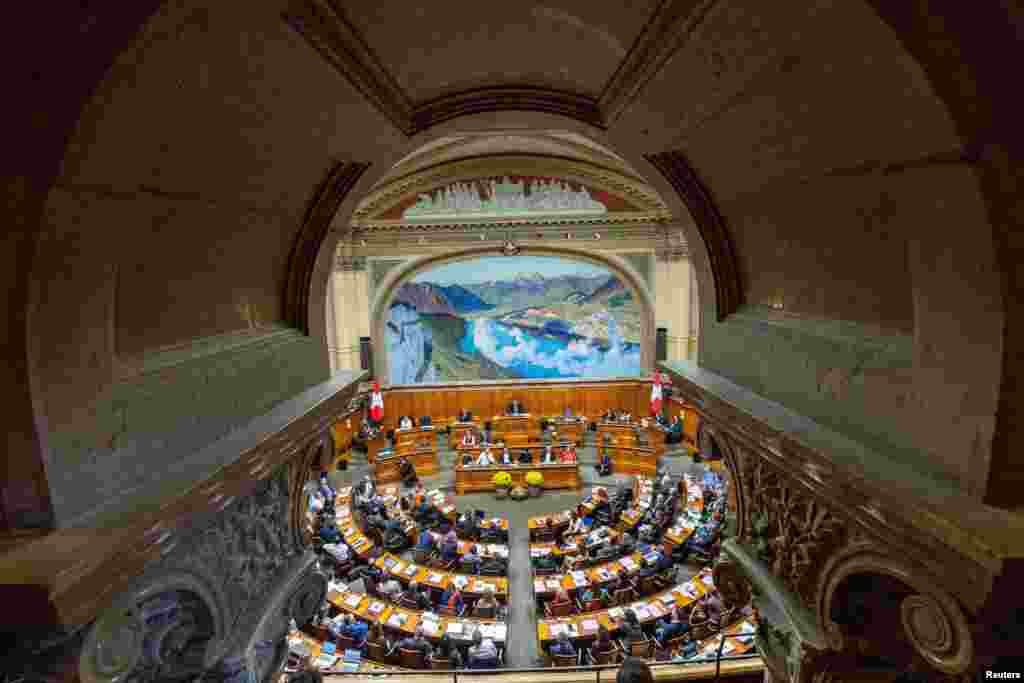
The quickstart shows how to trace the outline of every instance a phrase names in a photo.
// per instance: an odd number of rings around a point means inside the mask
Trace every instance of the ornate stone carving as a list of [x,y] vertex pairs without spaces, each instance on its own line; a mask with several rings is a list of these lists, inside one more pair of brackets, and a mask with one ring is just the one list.
[[809,605],[815,604],[817,585],[817,575],[829,554],[842,544],[846,531],[845,526],[829,509],[813,496],[799,489],[763,460],[749,456],[742,459],[742,478],[749,522],[744,540],[754,548],[760,559],[767,564],[775,576]]
[[209,599],[190,589],[198,587],[190,576],[162,576],[162,581],[133,595],[125,596],[117,605],[101,615],[88,634],[79,657],[79,675],[87,683],[112,683],[119,681],[176,679],[202,673],[216,656],[215,648],[210,648],[220,635],[214,609]]
[[723,557],[715,566],[713,570],[713,576],[714,584],[726,605],[730,607],[744,607],[750,603],[752,595],[752,586],[749,580],[736,563]]
[[294,619],[297,625],[301,627],[309,623],[326,599],[328,588],[327,577],[322,573],[314,569],[306,574],[296,586],[289,596],[284,610],[290,619]]

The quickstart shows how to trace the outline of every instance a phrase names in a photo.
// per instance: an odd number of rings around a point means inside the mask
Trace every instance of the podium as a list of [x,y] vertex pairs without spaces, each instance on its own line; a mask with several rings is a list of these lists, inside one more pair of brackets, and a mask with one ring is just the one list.
[[367,440],[367,456],[369,464],[374,464],[379,453],[379,452],[388,448],[388,440],[386,435],[382,429],[373,439]]
[[539,423],[531,414],[522,414],[520,415],[507,415],[495,416],[492,420],[492,440],[496,442],[503,442],[512,449],[530,442],[532,434],[539,432]]
[[395,438],[396,448],[400,448],[408,444],[412,444],[418,449],[422,449],[433,448],[436,443],[436,434],[434,429],[429,427],[415,427],[408,429],[399,429],[395,430]]
[[399,468],[401,460],[405,457],[414,467],[418,476],[429,476],[437,474],[439,467],[436,449],[424,449],[420,450],[409,447],[405,450],[395,449],[394,454],[377,458],[375,464],[375,479],[378,484],[391,482],[400,480]]

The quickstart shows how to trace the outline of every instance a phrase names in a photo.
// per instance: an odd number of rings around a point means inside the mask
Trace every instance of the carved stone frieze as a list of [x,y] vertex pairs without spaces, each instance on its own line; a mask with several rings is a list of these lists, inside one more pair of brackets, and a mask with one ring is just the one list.
[[778,470],[757,457],[747,456],[740,459],[741,478],[748,520],[743,539],[769,567],[773,574],[808,605],[815,605],[818,574],[830,553],[842,545],[847,531],[846,525],[822,502],[790,481]]

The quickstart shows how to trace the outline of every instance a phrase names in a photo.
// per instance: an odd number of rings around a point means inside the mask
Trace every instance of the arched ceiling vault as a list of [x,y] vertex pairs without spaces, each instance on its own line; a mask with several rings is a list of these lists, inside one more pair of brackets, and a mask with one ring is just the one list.
[[[473,133],[522,136],[540,152],[645,180],[688,231],[702,293],[704,366],[855,437],[923,454],[923,461],[981,497],[997,464],[1019,467],[1016,421],[1021,367],[1016,287],[1021,151],[1013,89],[1006,87],[1005,64],[1020,55],[1021,9],[1001,0],[900,2],[770,3],[743,1],[444,3],[411,7],[401,0],[143,1],[127,14],[119,3],[87,3],[56,15],[38,2],[17,25],[21,46],[12,152],[11,249],[0,251],[11,304],[8,346],[14,355],[0,377],[23,410],[11,418],[13,492],[45,490],[47,467],[69,481],[88,464],[165,443],[190,453],[198,444],[173,442],[174,431],[135,438],[150,427],[136,402],[116,395],[123,361],[282,321],[323,337],[322,296],[341,231],[329,232],[323,221],[346,230],[361,198],[406,176],[472,155],[511,152]],[[192,401],[150,412],[189,423]],[[849,333],[846,322],[872,330],[861,338]],[[250,413],[239,409],[205,434]],[[786,316],[763,310],[778,303]]]

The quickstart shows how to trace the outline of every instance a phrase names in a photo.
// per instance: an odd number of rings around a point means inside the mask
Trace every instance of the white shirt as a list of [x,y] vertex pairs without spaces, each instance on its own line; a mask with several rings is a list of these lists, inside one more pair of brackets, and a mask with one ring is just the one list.
[[407,429],[413,427],[411,419],[407,418],[403,418],[401,421],[400,426],[401,429]]
[[543,458],[543,462],[547,464],[554,463],[555,457],[552,451],[548,447],[545,451]]
[[480,643],[479,647],[470,648],[470,654],[475,657],[481,659],[491,659],[497,657],[497,650],[493,641],[488,638],[483,638]]
[[502,464],[512,464],[513,461],[508,450],[507,449],[502,452]]
[[494,460],[489,450],[483,450],[480,454],[477,460],[476,464],[481,465],[494,465]]

